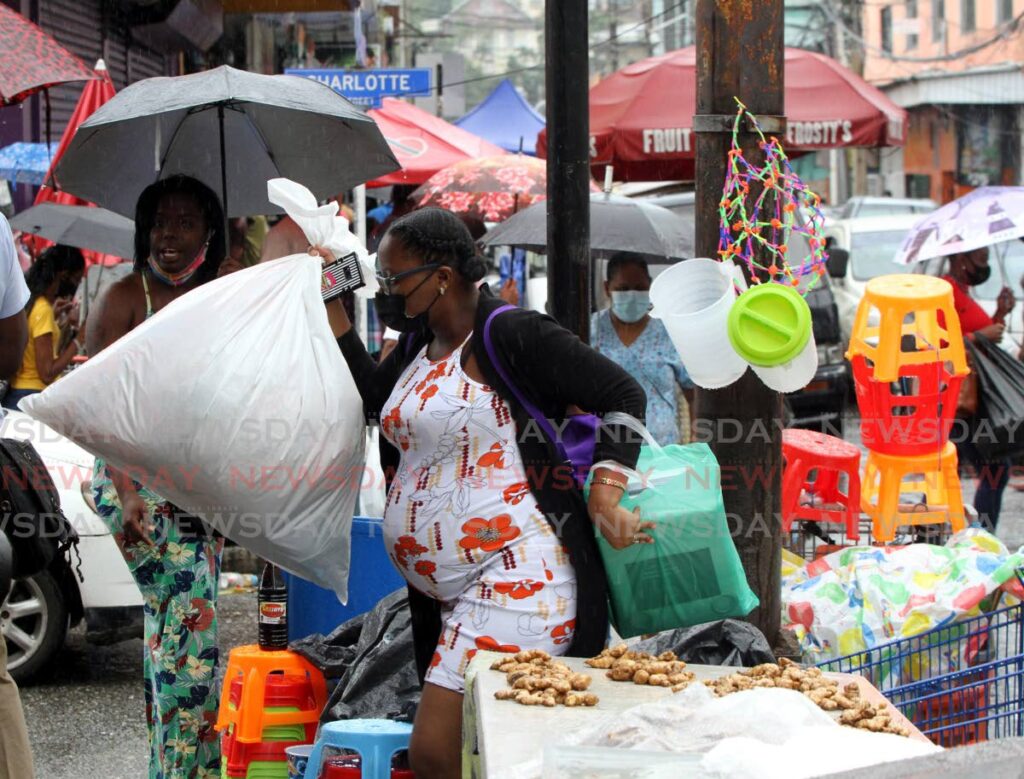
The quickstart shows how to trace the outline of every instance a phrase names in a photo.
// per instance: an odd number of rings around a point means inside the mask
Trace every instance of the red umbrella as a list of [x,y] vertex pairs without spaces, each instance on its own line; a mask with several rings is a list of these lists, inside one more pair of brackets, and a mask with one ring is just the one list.
[[[412,195],[418,207],[437,206],[458,213],[470,214],[486,222],[499,222],[546,197],[546,161],[519,154],[503,154],[495,157],[465,160],[447,167],[435,174]],[[592,191],[599,191],[597,185],[591,181]]]
[[[49,185],[53,171],[66,150],[79,126],[84,122],[101,106],[114,96],[115,89],[105,64],[101,58],[97,63],[93,72],[93,79],[86,84],[65,130],[58,148],[52,160],[45,184],[38,192],[35,201],[36,205],[47,202],[65,205],[93,206],[94,205],[65,191],[51,189]],[[83,251],[87,265],[98,264],[111,265],[120,262],[121,258],[90,251]],[[32,239],[33,250],[38,252],[53,244],[43,239]]]
[[37,91],[63,83],[93,79],[95,75],[73,54],[37,26],[0,2],[0,106],[13,104],[22,101]]
[[[595,85],[590,91],[591,159],[595,169],[613,165],[617,180],[694,179],[695,142],[693,119],[696,103],[696,52],[693,46],[629,65]],[[787,151],[903,145],[906,133],[906,112],[851,71],[822,54],[788,47],[785,53],[785,110],[789,121],[785,144]],[[546,153],[546,130],[538,135],[538,155]]]
[[439,170],[460,161],[506,154],[503,149],[473,134],[398,99],[384,98],[382,109],[371,109],[367,113],[377,124],[402,168],[398,171],[369,182],[367,187],[377,187],[401,184],[422,184]]

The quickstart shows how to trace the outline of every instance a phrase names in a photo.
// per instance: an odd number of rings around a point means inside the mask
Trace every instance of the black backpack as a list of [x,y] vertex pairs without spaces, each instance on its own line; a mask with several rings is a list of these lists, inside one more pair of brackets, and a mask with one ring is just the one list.
[[78,535],[61,510],[58,492],[44,462],[30,443],[2,437],[0,441],[0,527],[10,541],[13,551],[13,578],[31,577],[48,568],[57,557],[66,557],[73,546],[77,553]]

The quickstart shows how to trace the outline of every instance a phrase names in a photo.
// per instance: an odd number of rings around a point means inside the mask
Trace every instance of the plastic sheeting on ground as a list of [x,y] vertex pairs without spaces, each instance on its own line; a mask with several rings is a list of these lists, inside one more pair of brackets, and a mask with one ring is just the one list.
[[752,624],[738,620],[729,619],[661,633],[637,643],[632,649],[656,655],[672,650],[682,661],[694,664],[721,666],[751,667],[759,664],[776,662],[771,647],[762,633]]
[[289,647],[306,658],[329,678],[339,678],[320,721],[327,722],[344,719],[367,719],[380,718],[412,722],[420,696],[420,687],[414,659],[412,630],[406,590],[401,588],[382,599],[372,611],[353,618],[340,626],[328,636],[316,634],[292,643]]

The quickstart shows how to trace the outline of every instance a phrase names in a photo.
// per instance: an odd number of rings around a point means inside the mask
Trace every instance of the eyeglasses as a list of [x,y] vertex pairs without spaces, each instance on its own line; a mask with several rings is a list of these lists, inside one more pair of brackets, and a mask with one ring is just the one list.
[[405,278],[424,272],[436,270],[437,268],[441,267],[441,263],[429,263],[422,266],[388,276],[384,276],[379,273],[376,274],[376,279],[382,290],[390,295],[393,285]]

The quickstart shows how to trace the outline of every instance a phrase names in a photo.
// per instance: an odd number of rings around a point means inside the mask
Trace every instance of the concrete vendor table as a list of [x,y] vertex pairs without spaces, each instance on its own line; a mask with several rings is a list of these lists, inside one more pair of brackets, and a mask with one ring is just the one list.
[[[606,716],[674,694],[667,688],[610,681],[603,671],[586,667],[582,658],[555,658],[575,671],[591,674],[593,682],[589,690],[600,698],[597,707],[564,707],[523,706],[513,702],[495,700],[494,692],[505,687],[505,675],[490,669],[491,664],[503,655],[499,653],[479,651],[467,670],[467,689],[464,704],[464,754],[479,754],[479,762],[474,761],[473,776],[492,777],[498,772],[540,757],[545,746],[561,743],[565,735],[590,726]],[[858,684],[863,699],[875,704],[888,702],[882,694],[862,676],[827,672],[825,676],[844,685],[852,681]],[[686,669],[695,673],[697,681],[710,680],[742,670],[735,667],[688,665]],[[912,738],[932,743],[890,703],[891,719],[909,730]]]

